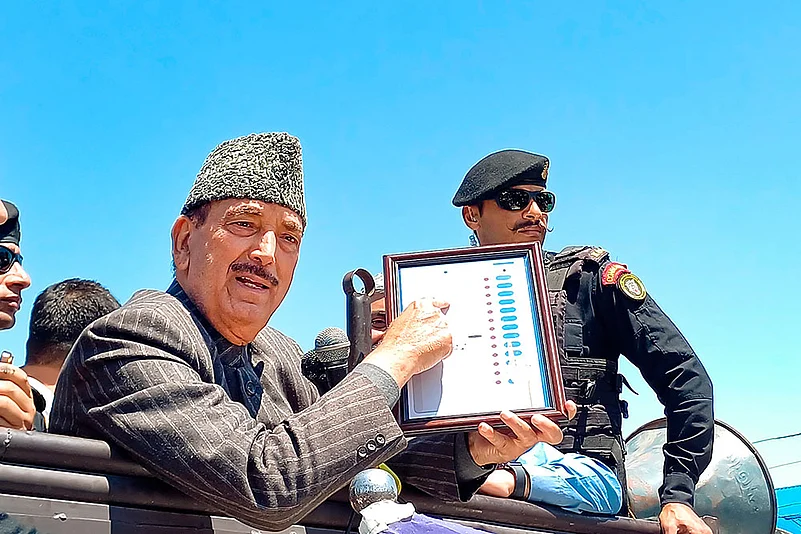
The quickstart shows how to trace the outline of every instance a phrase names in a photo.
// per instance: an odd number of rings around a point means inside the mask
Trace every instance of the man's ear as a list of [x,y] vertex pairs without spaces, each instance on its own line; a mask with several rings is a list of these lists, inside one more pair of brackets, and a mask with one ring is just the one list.
[[189,267],[189,238],[194,224],[186,215],[180,215],[176,220],[171,230],[172,246],[172,253],[173,261],[175,265],[176,271],[186,271]]
[[475,206],[463,206],[462,209],[462,213],[463,219],[465,223],[471,230],[476,231],[480,225],[478,219],[478,208]]

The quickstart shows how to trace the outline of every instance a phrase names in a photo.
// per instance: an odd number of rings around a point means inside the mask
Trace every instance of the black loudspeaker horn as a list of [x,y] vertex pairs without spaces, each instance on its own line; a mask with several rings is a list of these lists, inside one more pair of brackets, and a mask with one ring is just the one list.
[[[772,480],[767,466],[757,450],[742,434],[724,422],[716,420],[714,427],[714,447],[710,464],[701,475],[696,488],[694,509],[700,516],[716,516],[719,534],[774,534],[777,522],[777,502]],[[666,441],[666,420],[662,418],[645,424],[625,440],[627,453],[625,462],[630,508],[636,518],[641,519],[656,517],[660,511],[658,490],[662,483],[664,459],[662,449]]]

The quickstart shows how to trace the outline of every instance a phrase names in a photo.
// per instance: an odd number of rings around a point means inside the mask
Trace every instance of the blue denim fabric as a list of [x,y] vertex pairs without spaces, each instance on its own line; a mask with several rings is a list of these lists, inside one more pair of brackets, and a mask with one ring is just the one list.
[[622,503],[622,491],[621,486],[613,470],[599,461],[580,454],[564,454],[548,444],[539,443],[520,456],[519,461],[530,476],[531,490],[527,499],[529,502],[553,505],[572,512],[585,512],[603,514],[615,514],[620,510]]

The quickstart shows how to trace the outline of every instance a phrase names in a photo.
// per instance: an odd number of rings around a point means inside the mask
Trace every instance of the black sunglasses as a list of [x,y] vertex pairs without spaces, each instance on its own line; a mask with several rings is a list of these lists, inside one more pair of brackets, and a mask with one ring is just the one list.
[[554,209],[556,199],[554,193],[547,191],[529,191],[521,189],[508,189],[499,193],[495,198],[497,205],[504,210],[513,211],[519,211],[525,209],[529,204],[532,199],[543,213],[549,213]]
[[22,266],[23,259],[22,255],[14,252],[6,247],[0,246],[0,274],[4,274],[10,271],[15,261],[20,263]]

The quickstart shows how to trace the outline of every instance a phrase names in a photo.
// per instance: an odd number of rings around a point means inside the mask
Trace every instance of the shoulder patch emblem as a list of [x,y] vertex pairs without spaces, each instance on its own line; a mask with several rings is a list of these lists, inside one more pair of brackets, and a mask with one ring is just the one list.
[[597,262],[601,261],[608,253],[602,248],[598,247],[594,247],[587,256],[588,258]]
[[611,262],[606,265],[602,273],[601,280],[602,285],[615,285],[623,274],[630,272],[624,264],[613,262]]
[[646,296],[646,290],[644,284],[637,276],[629,272],[625,272],[618,280],[617,284],[622,293],[633,300],[638,301],[644,300]]

